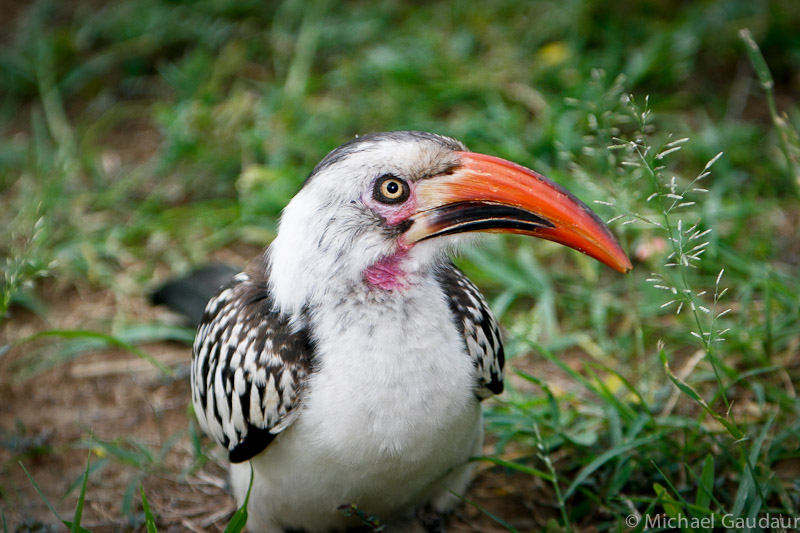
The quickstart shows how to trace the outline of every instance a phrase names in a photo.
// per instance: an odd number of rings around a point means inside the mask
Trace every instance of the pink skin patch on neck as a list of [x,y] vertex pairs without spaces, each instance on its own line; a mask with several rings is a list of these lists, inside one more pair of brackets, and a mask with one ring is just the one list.
[[364,273],[364,278],[367,283],[372,286],[386,291],[401,290],[408,288],[408,284],[405,280],[405,272],[400,264],[407,254],[407,249],[401,249],[401,250],[389,256],[383,258],[374,263],[367,268]]

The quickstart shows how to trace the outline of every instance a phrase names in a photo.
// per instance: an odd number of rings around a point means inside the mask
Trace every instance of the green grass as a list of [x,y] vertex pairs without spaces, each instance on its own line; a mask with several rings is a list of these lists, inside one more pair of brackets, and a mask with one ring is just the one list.
[[[488,238],[485,247],[467,252],[458,262],[487,293],[504,328],[511,376],[507,393],[487,410],[488,432],[497,443],[496,469],[542,479],[553,496],[542,505],[556,508],[552,530],[628,530],[627,516],[717,517],[797,516],[800,485],[781,471],[800,460],[799,348],[800,341],[799,108],[788,96],[797,92],[800,15],[791,0],[757,3],[741,0],[676,4],[634,0],[623,5],[592,1],[403,4],[304,2],[120,0],[100,8],[37,0],[23,16],[10,44],[0,50],[0,206],[2,273],[0,320],[13,322],[23,307],[47,319],[51,287],[109,291],[117,303],[142,296],[153,286],[156,272],[182,272],[235,243],[265,246],[274,235],[278,214],[316,162],[328,151],[358,133],[405,128],[435,131],[462,139],[473,150],[502,156],[543,172],[594,205],[636,261],[633,273],[623,277],[563,248],[520,238]],[[39,333],[63,338],[53,356],[25,359],[14,371],[28,377],[93,349],[114,346],[148,355],[137,346],[146,341],[184,337],[182,332],[134,322],[122,311],[90,331]],[[124,458],[145,452],[134,440],[120,439],[110,457],[146,474],[161,466],[156,457],[131,463]],[[555,384],[524,369],[556,369],[564,378]],[[139,478],[118,495],[132,503]],[[514,527],[514,517],[497,516],[498,522]],[[156,511],[145,510],[148,531]]]
[[35,480],[22,463],[20,465],[33,486],[48,508],[59,521],[69,528],[71,533],[81,532],[82,533],[89,531],[80,526],[86,495],[86,489],[90,471],[90,467],[91,453],[87,457],[86,466],[81,481],[81,490],[76,504],[72,522],[68,521],[62,518],[38,485]]

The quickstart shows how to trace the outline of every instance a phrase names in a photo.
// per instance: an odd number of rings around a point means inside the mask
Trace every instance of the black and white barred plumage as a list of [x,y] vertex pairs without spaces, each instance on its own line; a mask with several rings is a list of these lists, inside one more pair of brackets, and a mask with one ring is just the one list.
[[[209,301],[199,327],[193,349],[191,380],[193,405],[202,428],[222,446],[229,450],[229,461],[244,462],[268,447],[276,435],[288,427],[297,415],[307,377],[313,370],[314,348],[309,333],[303,328],[293,328],[288,317],[276,311],[269,293],[265,259],[262,255],[245,271],[235,276]],[[455,266],[448,262],[436,271],[436,276],[447,298],[453,323],[460,329],[467,352],[475,367],[476,394],[482,399],[502,393],[504,354],[498,325],[479,289]]]
[[448,264],[437,271],[436,275],[440,282],[447,297],[453,320],[462,330],[463,339],[468,352],[475,365],[479,380],[478,394],[481,400],[503,392],[503,383],[504,351],[497,322],[479,289],[455,266]]
[[229,459],[233,462],[243,462],[263,450],[275,436],[292,422],[306,378],[311,369],[313,348],[305,330],[293,331],[287,318],[274,310],[266,282],[264,262],[260,257],[250,269],[237,275],[209,301],[197,333],[193,351],[191,380],[193,404],[202,428],[221,445],[229,450]]

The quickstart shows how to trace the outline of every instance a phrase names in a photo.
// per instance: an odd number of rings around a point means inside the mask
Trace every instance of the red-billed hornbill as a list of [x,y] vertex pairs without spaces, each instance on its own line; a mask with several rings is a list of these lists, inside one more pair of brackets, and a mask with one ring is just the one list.
[[[201,427],[230,452],[232,490],[239,505],[244,501],[253,468],[248,527],[252,531],[330,531],[359,524],[338,509],[353,504],[362,512],[378,517],[393,530],[423,514],[434,517],[452,509],[471,478],[470,456],[480,455],[483,435],[480,401],[503,390],[503,350],[497,324],[480,291],[451,262],[447,254],[469,240],[466,233],[482,231],[526,234],[568,245],[624,273],[632,264],[602,221],[583,203],[554,182],[526,168],[492,156],[473,153],[455,139],[419,132],[392,132],[361,136],[332,151],[319,163],[284,210],[275,242],[208,302],[195,342],[191,376],[193,405]],[[425,528],[438,530],[437,520],[426,519]]]

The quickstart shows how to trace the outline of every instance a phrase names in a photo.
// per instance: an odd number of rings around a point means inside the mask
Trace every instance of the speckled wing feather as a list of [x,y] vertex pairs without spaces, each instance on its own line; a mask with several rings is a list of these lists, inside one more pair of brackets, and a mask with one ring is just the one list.
[[313,350],[308,336],[304,330],[294,331],[286,317],[273,310],[267,287],[265,260],[262,256],[243,272],[237,275],[208,303],[194,343],[191,374],[192,402],[201,427],[220,444],[229,450],[229,459],[233,462],[243,462],[261,452],[278,434],[292,423],[297,413],[306,378],[309,373]]
[[504,352],[497,322],[479,289],[454,265],[450,264],[437,271],[437,277],[446,295],[453,319],[462,332],[465,345],[475,367],[477,379],[477,394],[482,399],[501,393],[503,389]]

